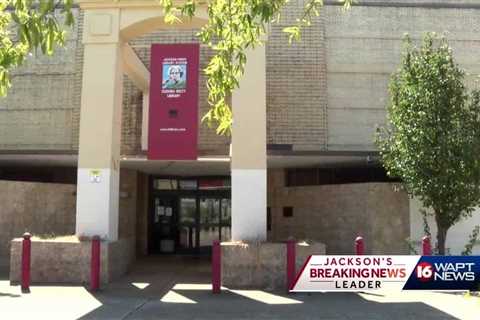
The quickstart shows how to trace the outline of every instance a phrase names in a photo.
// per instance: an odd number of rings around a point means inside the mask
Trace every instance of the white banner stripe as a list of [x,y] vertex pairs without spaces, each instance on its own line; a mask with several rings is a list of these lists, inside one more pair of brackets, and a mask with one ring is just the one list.
[[309,257],[300,271],[291,292],[317,292],[336,291],[353,292],[379,290],[387,289],[401,291],[422,256],[322,256],[316,255]]

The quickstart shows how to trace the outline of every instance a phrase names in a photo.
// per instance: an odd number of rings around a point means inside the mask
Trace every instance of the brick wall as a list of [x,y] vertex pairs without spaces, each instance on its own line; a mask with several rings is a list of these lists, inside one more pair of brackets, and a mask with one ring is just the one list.
[[120,182],[119,217],[118,238],[128,238],[132,241],[135,241],[136,234],[137,204],[139,196],[138,189],[138,172],[133,170],[121,169],[120,172]]
[[[293,0],[284,9],[280,23],[271,25],[266,48],[267,58],[267,134],[269,144],[289,145],[294,150],[374,150],[373,135],[376,126],[385,122],[385,108],[388,102],[387,87],[390,75],[399,64],[402,33],[409,32],[416,40],[426,31],[448,32],[447,36],[454,50],[455,57],[472,75],[468,77],[469,85],[474,86],[475,74],[480,73],[480,56],[471,53],[480,50],[480,24],[477,18],[480,6],[474,9],[475,1],[424,1],[402,0],[391,2],[376,0],[362,1],[366,6],[356,6],[344,13],[339,6],[328,5],[323,8],[319,17],[315,17],[312,26],[304,30],[301,42],[289,45],[287,37],[281,30],[290,25],[301,12],[305,0]],[[83,61],[83,48],[82,44],[83,14],[77,10],[76,26],[70,33],[66,48],[58,51],[54,57],[35,56],[28,59],[27,64],[14,72],[13,86],[8,97],[0,100],[0,150],[52,150],[74,152],[78,150],[80,107]],[[141,154],[142,98],[140,91],[125,77],[122,136],[122,153],[129,155]],[[159,31],[132,40],[131,45],[148,67],[150,59],[149,52],[151,43],[196,42],[195,30]],[[199,134],[199,148],[202,155],[228,154],[229,138],[217,136],[214,131],[202,123]],[[200,79],[200,118],[208,109],[205,77],[202,72]],[[205,68],[212,53],[207,47],[201,47],[201,67]],[[461,7],[440,8],[439,4],[455,4]]]
[[[23,66],[13,71],[12,78],[12,86],[7,97],[0,99],[0,150],[71,150],[78,139],[72,130],[76,125],[78,103],[76,97],[78,90],[79,63],[76,53],[81,41],[81,23],[75,25],[68,33],[68,37],[65,48],[59,48],[53,57],[47,57],[38,52],[29,57]],[[79,12],[75,11],[76,20],[80,22]]]
[[[354,240],[357,235],[362,235],[366,242],[366,252],[370,254],[408,254],[407,244],[405,240],[410,235],[409,208],[409,200],[407,194],[399,189],[396,184],[388,183],[366,183],[293,187],[284,187],[284,170],[269,170],[268,179],[268,204],[270,208],[272,220],[272,228],[268,235],[270,241],[284,241],[291,237],[300,240],[304,239],[322,242],[327,245],[327,254],[354,254]],[[283,207],[291,207],[293,215],[288,217],[283,215]]]
[[77,46],[75,52],[75,73],[74,82],[73,103],[72,126],[71,128],[72,132],[72,150],[78,151],[79,145],[80,114],[81,102],[81,95],[83,75],[83,67],[84,47],[82,41],[83,35],[83,31],[84,15],[83,11],[79,10],[78,18],[76,22],[78,30],[78,37]]
[[[480,56],[472,53],[480,51],[480,24],[478,18],[479,9],[471,9],[395,6],[391,7],[369,6],[357,6],[345,13],[337,6],[327,6],[324,11],[326,18],[326,25],[328,108],[328,150],[374,150],[373,141],[375,126],[385,123],[386,109],[388,102],[388,92],[387,88],[390,76],[399,66],[402,47],[402,38],[405,33],[409,33],[413,39],[421,39],[425,32],[434,31],[440,33],[447,31],[446,36],[454,51],[454,57],[465,69],[474,75],[467,77],[471,86],[475,75],[480,73]],[[455,3],[455,1],[430,1],[437,3]],[[396,1],[403,3],[412,3],[412,1]],[[456,1],[465,3],[469,1]]]
[[124,75],[123,106],[122,114],[121,149],[121,155],[136,155],[142,153],[141,146],[142,126],[143,104],[143,96],[142,91],[138,89],[128,77]]
[[292,145],[293,150],[322,150],[326,148],[327,130],[326,105],[327,101],[326,84],[325,17],[323,13],[318,17],[314,18],[312,26],[303,30],[301,42],[289,44],[287,35],[281,30],[285,27],[295,23],[295,19],[301,15],[305,0],[295,0],[288,3],[282,13],[281,23],[271,25],[266,49],[267,57],[267,138],[268,144],[285,144]]

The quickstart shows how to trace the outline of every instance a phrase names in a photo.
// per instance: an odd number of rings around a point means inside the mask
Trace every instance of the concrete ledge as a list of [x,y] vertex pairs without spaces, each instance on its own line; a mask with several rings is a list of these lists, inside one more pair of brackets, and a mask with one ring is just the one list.
[[[251,243],[229,242],[225,242],[221,244],[222,258],[222,285],[231,289],[261,289],[269,291],[286,290],[286,243],[263,242]],[[316,254],[326,254],[326,246],[318,242],[312,242],[310,243],[297,243],[296,248],[296,271],[298,272],[309,255]]]
[[[31,283],[36,284],[64,283],[84,285],[90,283],[91,241],[80,241],[75,237],[52,239],[44,239],[32,238],[31,259]],[[127,272],[135,258],[135,245],[134,240],[130,238],[126,238],[113,242],[101,242],[101,274],[100,279],[102,284],[108,283]],[[11,284],[18,284],[21,279],[21,267],[22,239],[18,238],[11,241],[10,278]]]

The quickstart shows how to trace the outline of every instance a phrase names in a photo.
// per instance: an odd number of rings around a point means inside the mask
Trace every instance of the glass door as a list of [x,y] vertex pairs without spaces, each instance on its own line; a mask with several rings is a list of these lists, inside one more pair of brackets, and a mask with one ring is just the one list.
[[151,252],[163,253],[171,253],[175,252],[176,224],[176,214],[177,208],[176,198],[172,197],[154,196],[153,207],[151,219],[152,233],[150,247]]
[[200,197],[199,202],[199,248],[200,252],[207,253],[211,251],[211,247],[214,240],[226,241],[230,240],[231,209],[230,199],[209,197]]
[[198,247],[198,225],[197,202],[197,197],[186,197],[184,198],[180,198],[179,205],[178,232],[177,251],[185,253],[194,253]]
[[227,198],[222,198],[221,201],[221,213],[220,228],[221,226],[220,232],[221,230],[220,239],[222,241],[230,241],[231,239],[231,199]]
[[214,198],[200,197],[199,203],[200,203],[200,222],[199,228],[200,232],[199,236],[200,242],[199,248],[201,252],[209,252],[210,249],[214,240],[219,240],[220,234],[219,222],[220,220],[220,199]]
[[221,195],[197,195],[193,194],[175,195],[166,195],[154,194],[152,200],[152,208],[150,216],[151,223],[149,253],[210,254],[213,240],[229,241],[231,236],[231,200]]

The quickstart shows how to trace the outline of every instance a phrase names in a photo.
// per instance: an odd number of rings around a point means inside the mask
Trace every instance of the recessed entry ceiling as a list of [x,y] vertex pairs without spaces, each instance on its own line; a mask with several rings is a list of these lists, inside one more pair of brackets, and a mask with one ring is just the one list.
[[[138,170],[149,174],[166,175],[191,176],[198,175],[230,175],[230,159],[227,157],[207,157],[200,158],[196,161],[150,161],[140,158],[123,158],[120,167]],[[350,156],[307,155],[309,156],[268,156],[268,168],[297,168],[308,167],[357,166],[366,166],[371,165],[375,162],[371,158],[364,155]]]
[[[204,175],[209,176],[230,174],[230,157],[202,157],[195,161],[150,161],[143,157],[123,157],[121,160],[121,168],[133,169],[150,174],[161,175],[194,176]],[[304,168],[308,167],[357,166],[367,166],[375,163],[377,159],[364,155],[289,155],[285,156],[279,155],[270,155],[268,158],[268,168]],[[16,155],[0,155],[0,167],[77,167],[77,155],[36,155],[18,154]]]
[[304,155],[300,156],[292,155],[285,156],[277,155],[268,156],[268,168],[295,168],[318,167],[336,167],[340,166],[345,167],[353,166],[360,167],[372,165],[377,162],[376,157],[365,155]]
[[77,155],[59,154],[0,154],[0,167],[77,167]]
[[189,161],[149,161],[145,159],[138,158],[123,158],[121,162],[121,168],[133,169],[141,171],[149,174],[162,175],[189,176],[197,176],[201,175],[205,176],[224,175],[230,175],[230,158],[199,158],[196,162],[195,160]]

